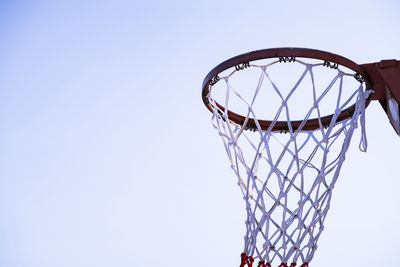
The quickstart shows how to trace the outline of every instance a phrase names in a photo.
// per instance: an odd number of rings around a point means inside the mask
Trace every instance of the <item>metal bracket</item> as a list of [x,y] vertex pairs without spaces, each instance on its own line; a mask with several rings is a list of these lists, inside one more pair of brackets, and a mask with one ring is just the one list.
[[366,64],[361,65],[361,67],[366,73],[372,83],[371,85],[375,92],[372,96],[372,100],[382,100],[386,98],[385,90],[385,86],[389,88],[390,91],[396,100],[396,101],[400,102],[400,61],[392,59],[393,60],[383,60],[379,62]]
[[400,112],[399,108],[400,98],[400,61],[393,59],[389,60],[383,60],[379,62],[360,65],[364,71],[371,82],[371,86],[374,91],[372,95],[372,100],[379,100],[382,107],[385,111],[393,127],[398,135],[400,135]]

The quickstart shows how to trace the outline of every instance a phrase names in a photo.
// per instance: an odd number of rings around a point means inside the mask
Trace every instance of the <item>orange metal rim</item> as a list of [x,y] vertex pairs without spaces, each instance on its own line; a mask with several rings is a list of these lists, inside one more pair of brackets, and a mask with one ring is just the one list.
[[[210,71],[206,76],[203,82],[202,89],[202,96],[203,102],[208,109],[213,113],[213,109],[209,101],[208,96],[211,88],[210,82],[220,73],[228,69],[244,63],[251,62],[257,60],[270,58],[289,57],[293,57],[319,59],[344,66],[352,70],[357,74],[361,76],[366,83],[368,89],[369,83],[370,85],[368,78],[361,67],[356,63],[342,56],[319,50],[304,48],[275,48],[271,49],[258,50],[237,56],[223,62]],[[243,125],[243,124],[247,118],[229,110],[227,110],[229,120],[239,125]],[[305,131],[318,129],[320,126],[318,119],[309,119],[301,129]],[[340,113],[336,121],[339,122],[353,115],[355,108],[355,104]],[[288,121],[277,121],[272,128],[272,131],[288,131]],[[257,120],[262,130],[267,130],[273,121],[265,120]],[[333,114],[321,118],[322,126],[328,126],[333,116]],[[246,125],[246,129],[256,130],[257,129],[255,121],[250,118]],[[293,130],[297,130],[303,121],[290,121]],[[216,103],[219,108],[225,113],[225,109],[221,104]],[[371,97],[367,99],[366,106],[370,103]]]

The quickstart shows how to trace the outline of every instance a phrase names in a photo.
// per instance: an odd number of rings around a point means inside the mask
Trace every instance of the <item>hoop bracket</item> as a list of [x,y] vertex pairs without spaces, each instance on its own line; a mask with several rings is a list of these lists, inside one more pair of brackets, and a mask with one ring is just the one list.
[[393,127],[399,136],[400,134],[400,112],[399,108],[400,98],[400,61],[393,59],[388,60],[383,60],[379,62],[360,65],[360,66],[364,71],[370,79],[372,88],[375,91],[372,95],[372,100],[379,100],[382,107],[385,111]]
[[372,82],[372,86],[375,92],[372,96],[372,100],[383,100],[386,98],[385,89],[386,85],[390,91],[396,100],[396,101],[400,102],[400,61],[392,59],[393,60],[383,60],[379,62],[360,65],[362,69],[366,72]]

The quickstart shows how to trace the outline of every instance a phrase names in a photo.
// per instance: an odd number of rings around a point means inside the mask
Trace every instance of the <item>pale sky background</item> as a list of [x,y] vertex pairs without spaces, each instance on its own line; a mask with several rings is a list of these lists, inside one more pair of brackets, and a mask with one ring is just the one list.
[[[221,142],[210,122],[211,115],[202,104],[200,91],[203,78],[215,65],[233,56],[257,49],[286,46],[316,48],[345,56],[359,64],[400,57],[400,3],[393,0],[365,1],[192,1],[0,1],[0,267],[74,267],[143,266],[190,267],[239,266],[244,232],[244,203]],[[400,234],[398,155],[400,148],[400,139],[395,133],[378,103],[372,103],[366,112],[369,147],[366,154],[358,150],[359,132],[355,135],[334,194],[325,228],[311,266],[397,266]]]

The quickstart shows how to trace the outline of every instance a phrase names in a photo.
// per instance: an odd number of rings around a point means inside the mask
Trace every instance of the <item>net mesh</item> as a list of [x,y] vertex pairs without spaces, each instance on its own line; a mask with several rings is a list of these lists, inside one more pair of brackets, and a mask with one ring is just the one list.
[[[255,261],[258,267],[273,266],[285,267],[308,266],[317,248],[317,242],[323,230],[333,191],[354,131],[359,122],[362,126],[360,149],[366,151],[364,120],[365,100],[370,92],[365,89],[365,83],[343,66],[317,60],[293,58],[289,60],[273,59],[250,63],[244,63],[214,77],[208,97],[213,110],[212,123],[222,140],[245,201],[247,217],[245,221],[246,231],[244,238],[244,248],[241,257],[241,266],[252,266]],[[338,121],[339,114],[351,105],[356,105],[352,117]],[[318,119],[319,127],[314,130],[303,130],[306,121],[313,118]],[[257,118],[266,116],[273,118],[268,129],[262,129]],[[228,110],[241,114],[246,119],[240,124],[231,120]],[[287,131],[274,131],[274,124],[283,121],[287,122]],[[246,131],[249,119],[253,119],[256,125],[252,131]],[[323,123],[321,118],[327,114],[334,114],[328,123]],[[301,121],[300,125],[294,129],[291,123],[293,119]],[[285,71],[280,70],[284,64]]]

